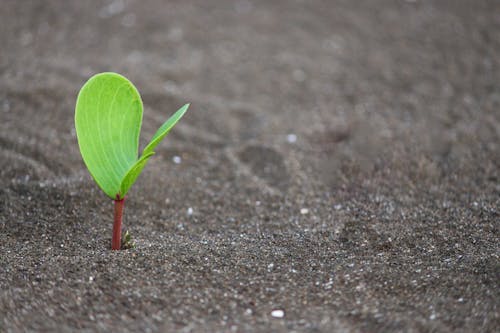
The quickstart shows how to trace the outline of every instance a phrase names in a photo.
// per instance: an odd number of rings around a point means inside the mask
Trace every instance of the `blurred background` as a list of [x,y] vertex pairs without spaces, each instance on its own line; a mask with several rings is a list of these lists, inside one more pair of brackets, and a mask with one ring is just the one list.
[[[424,178],[432,178],[467,167],[475,174],[477,165],[471,161],[482,158],[481,168],[488,170],[498,166],[499,115],[498,16],[496,1],[249,1],[116,1],[2,1],[1,69],[2,135],[3,147],[20,143],[36,153],[39,144],[49,151],[60,165],[47,171],[63,176],[82,168],[75,143],[72,114],[75,95],[87,78],[100,71],[116,71],[130,78],[142,93],[146,109],[142,143],[150,136],[161,121],[188,100],[194,108],[175,136],[182,136],[182,143],[204,160],[214,155],[214,150],[228,149],[261,178],[282,190],[298,177],[311,182],[311,177],[331,185],[365,172],[393,167],[405,172],[412,170]],[[24,175],[4,165],[18,162],[3,160],[4,180]],[[40,170],[25,173],[36,177]]]

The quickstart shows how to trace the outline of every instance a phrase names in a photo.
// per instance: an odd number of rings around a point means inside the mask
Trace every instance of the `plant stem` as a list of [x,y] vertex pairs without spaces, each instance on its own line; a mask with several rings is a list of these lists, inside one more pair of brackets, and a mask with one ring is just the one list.
[[125,198],[120,198],[118,194],[116,200],[114,200],[115,204],[114,211],[114,220],[112,240],[112,250],[120,250],[121,248],[121,229],[123,213],[124,204]]

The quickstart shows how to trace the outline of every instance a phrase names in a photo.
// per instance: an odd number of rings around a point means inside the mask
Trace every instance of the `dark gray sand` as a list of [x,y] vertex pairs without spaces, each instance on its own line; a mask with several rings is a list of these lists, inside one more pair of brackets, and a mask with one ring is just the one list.
[[[498,332],[500,328],[499,198],[500,191],[500,6],[497,0],[401,1],[204,1],[19,1],[1,0],[0,13],[0,332],[93,332]],[[90,179],[78,152],[73,121],[76,93],[89,76],[100,71],[118,71],[131,79],[142,93],[145,109],[141,141],[142,146],[166,118],[185,102],[192,102],[191,109],[158,150],[126,201],[124,224],[138,243],[134,250],[110,252],[113,204]]]

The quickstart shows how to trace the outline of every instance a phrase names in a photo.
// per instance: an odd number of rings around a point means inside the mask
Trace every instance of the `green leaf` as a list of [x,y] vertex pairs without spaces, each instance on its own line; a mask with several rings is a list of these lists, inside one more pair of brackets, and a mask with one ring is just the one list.
[[81,89],[76,102],[75,119],[76,132],[81,153],[84,161],[95,181],[107,195],[114,199],[119,192],[123,177],[137,161],[140,129],[142,121],[143,107],[140,95],[131,82],[121,75],[114,73],[101,73],[90,78]]
[[162,140],[169,132],[182,117],[190,106],[189,102],[183,106],[162,125],[157,131],[152,138],[149,143],[143,151],[143,155],[147,154],[153,151],[154,149]]
[[153,137],[144,150],[142,156],[138,159],[139,134],[142,121],[143,107],[141,98],[137,90],[131,82],[119,74],[109,72],[98,74],[90,78],[81,89],[77,98],[75,114],[75,125],[78,142],[83,159],[91,175],[103,191],[112,199],[123,198],[141,173],[150,157],[154,154],[153,150],[180,119],[188,108],[189,104],[185,105],[163,124]]
[[136,180],[142,171],[151,156],[155,154],[154,152],[150,152],[150,153],[142,156],[130,169],[126,174],[123,179],[120,186],[120,192],[119,194],[120,198],[124,197],[125,195]]

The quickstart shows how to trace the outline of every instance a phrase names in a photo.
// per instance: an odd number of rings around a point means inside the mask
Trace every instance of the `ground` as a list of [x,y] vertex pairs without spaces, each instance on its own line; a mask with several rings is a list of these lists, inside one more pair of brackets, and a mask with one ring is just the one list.
[[[495,0],[445,0],[205,1],[118,0],[108,1],[1,1],[0,10],[0,332],[50,331],[195,332],[498,332],[500,328],[499,204],[500,200],[500,6]],[[138,246],[132,250],[110,252],[113,204],[92,181],[80,157],[74,129],[74,104],[79,89],[94,72],[115,71],[127,76],[140,89],[145,106],[141,144],[142,148],[163,121],[187,101],[191,109],[158,149],[126,200],[124,227],[130,231]]]

